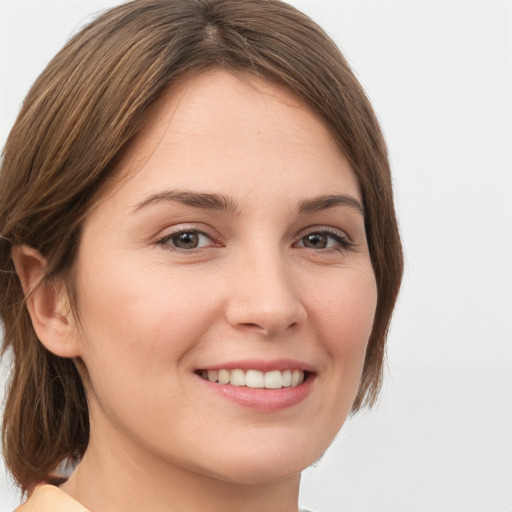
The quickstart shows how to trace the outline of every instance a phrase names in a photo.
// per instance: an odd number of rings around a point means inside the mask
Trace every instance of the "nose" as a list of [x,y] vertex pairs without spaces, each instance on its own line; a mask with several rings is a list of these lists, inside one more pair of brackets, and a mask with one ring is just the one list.
[[293,331],[305,322],[306,316],[306,310],[300,296],[298,286],[282,257],[260,254],[248,259],[244,259],[232,273],[232,287],[229,300],[226,309],[226,317],[229,324],[236,329],[261,334],[269,337],[283,335]]

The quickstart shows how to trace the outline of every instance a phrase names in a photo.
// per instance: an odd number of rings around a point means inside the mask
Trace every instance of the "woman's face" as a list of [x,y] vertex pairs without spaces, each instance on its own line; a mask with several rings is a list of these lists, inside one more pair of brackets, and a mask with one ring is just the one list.
[[246,82],[224,71],[212,71],[193,78],[167,94],[119,164],[118,180],[85,222],[76,268],[80,329],[76,331],[77,354],[84,361],[91,418],[91,448],[126,454],[140,465],[163,464],[234,482],[264,482],[295,475],[316,460],[330,444],[346,417],[357,391],[376,306],[376,286],[365,235],[361,194],[353,171],[322,122],[291,93],[249,76]]

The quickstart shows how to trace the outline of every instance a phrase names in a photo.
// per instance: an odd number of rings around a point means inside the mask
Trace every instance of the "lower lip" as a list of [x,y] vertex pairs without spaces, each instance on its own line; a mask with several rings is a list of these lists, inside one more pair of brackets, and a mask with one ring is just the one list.
[[300,385],[293,387],[285,387],[278,389],[254,388],[224,384],[212,383],[211,381],[198,377],[208,389],[220,396],[243,406],[262,412],[274,412],[286,409],[298,404],[305,400],[311,391],[314,376],[310,374],[306,380]]

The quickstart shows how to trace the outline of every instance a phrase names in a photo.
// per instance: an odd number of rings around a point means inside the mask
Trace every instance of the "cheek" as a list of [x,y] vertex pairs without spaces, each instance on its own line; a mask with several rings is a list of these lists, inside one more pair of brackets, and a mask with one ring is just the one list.
[[345,274],[342,279],[332,279],[326,287],[325,293],[316,296],[315,316],[313,322],[319,332],[323,350],[327,353],[331,365],[325,374],[326,380],[332,388],[332,400],[329,405],[333,429],[331,433],[334,436],[340,427],[352,405],[359,388],[368,341],[372,330],[377,300],[377,288],[372,268],[368,265],[364,270]]
[[377,289],[372,269],[369,265],[362,270],[341,272],[324,281],[324,287],[317,287],[315,293],[310,293],[309,318],[319,344],[326,355],[326,367],[319,373],[319,383],[328,393],[324,392],[322,401],[318,405],[317,417],[324,419],[318,423],[323,432],[317,437],[327,443],[319,447],[319,451],[324,451],[338,433],[350,410],[359,388],[368,341],[372,330],[377,298]]
[[347,274],[341,279],[332,279],[327,285],[324,293],[316,295],[315,322],[321,332],[326,343],[326,347],[334,358],[349,355],[359,356],[364,353],[372,329],[377,300],[377,290],[374,276],[371,267],[364,271]]
[[205,291],[204,280],[200,272],[182,275],[162,266],[143,267],[117,259],[115,268],[98,265],[95,273],[93,259],[89,268],[84,267],[79,283],[78,303],[82,320],[83,358],[86,369],[88,392],[91,404],[91,418],[101,419],[105,414],[115,423],[127,430],[133,422],[146,432],[155,429],[155,438],[161,437],[159,417],[165,409],[170,418],[186,410],[188,391],[183,385],[183,372],[189,368],[185,362],[189,353],[201,346],[206,331],[219,315],[217,302]]
[[200,272],[180,274],[158,265],[143,268],[118,259],[115,268],[97,266],[98,272],[92,272],[94,262],[80,275],[78,300],[84,336],[84,361],[92,373],[97,369],[91,367],[105,368],[106,373],[121,367],[131,372],[127,375],[158,379],[159,373],[175,371],[175,363],[198,343],[214,317],[218,316],[218,308],[210,294],[205,293],[204,279]]

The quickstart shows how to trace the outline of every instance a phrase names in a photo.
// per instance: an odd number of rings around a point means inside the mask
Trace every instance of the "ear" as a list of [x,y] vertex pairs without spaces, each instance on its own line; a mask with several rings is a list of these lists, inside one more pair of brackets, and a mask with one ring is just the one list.
[[79,339],[66,288],[62,280],[51,283],[44,279],[47,266],[46,260],[36,249],[23,245],[12,247],[11,255],[26,298],[26,305],[31,318],[34,329],[38,338],[47,349],[56,355],[69,358],[79,356]]

